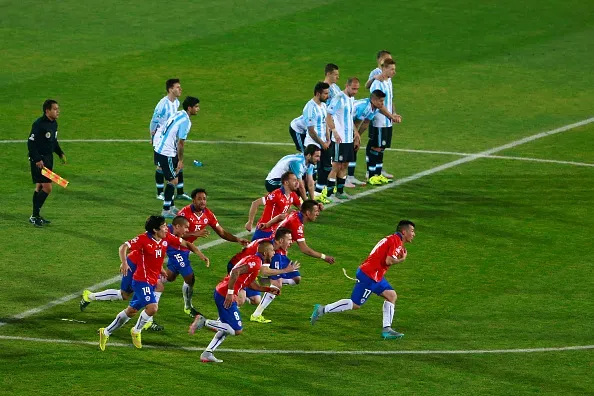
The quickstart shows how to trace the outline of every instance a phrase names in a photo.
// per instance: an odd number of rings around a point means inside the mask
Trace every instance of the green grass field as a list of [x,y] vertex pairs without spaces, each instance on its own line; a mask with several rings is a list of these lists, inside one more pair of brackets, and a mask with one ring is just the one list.
[[[594,5],[585,0],[525,2],[416,1],[367,4],[355,1],[207,1],[170,5],[166,12],[161,2],[41,2],[2,1],[0,92],[2,168],[6,174],[0,208],[0,226],[8,237],[0,249],[0,395],[78,395],[138,392],[148,395],[205,393],[238,394],[327,395],[593,394],[594,294],[593,286],[594,122],[492,153],[505,158],[466,157],[455,153],[478,153],[593,117]],[[129,324],[114,334],[105,352],[98,351],[96,329],[110,323],[126,302],[92,303],[83,314],[78,307],[79,291],[118,275],[117,246],[141,232],[147,215],[160,212],[160,201],[155,200],[152,155],[147,126],[167,78],[180,77],[185,95],[199,96],[202,105],[188,139],[225,142],[187,144],[186,158],[204,161],[204,168],[186,168],[186,186],[207,188],[210,206],[224,227],[234,233],[242,232],[251,200],[264,195],[263,178],[280,157],[292,152],[287,124],[300,113],[328,61],[340,65],[342,86],[349,75],[365,79],[373,66],[376,51],[389,48],[399,64],[394,83],[396,105],[404,120],[396,129],[395,150],[385,155],[385,167],[402,183],[325,210],[316,223],[306,225],[307,244],[338,259],[333,267],[291,248],[290,256],[302,262],[302,284],[284,291],[264,313],[274,321],[267,326],[248,322],[254,306],[241,307],[246,332],[238,337],[228,337],[216,356],[226,361],[220,365],[200,364],[199,354],[213,336],[208,330],[187,336],[188,319],[182,312],[181,280],[167,285],[156,320],[166,326],[164,333],[143,332],[143,350],[130,346]],[[379,239],[392,232],[401,217],[417,222],[417,237],[408,248],[408,259],[386,276],[399,294],[395,327],[407,335],[398,342],[380,340],[382,300],[374,296],[360,311],[324,316],[313,328],[308,321],[313,305],[349,297],[353,284],[341,274],[344,267],[351,275]],[[54,224],[37,230],[28,223],[32,190],[25,139],[48,96],[61,102],[60,137],[69,162],[54,169],[72,183],[65,191],[56,185],[42,212]],[[240,247],[225,242],[204,250],[213,264],[209,270],[193,259],[197,280],[194,304],[209,317],[217,315],[211,290],[224,275],[227,261]],[[147,142],[73,142],[88,139],[143,139]],[[434,351],[480,351],[513,350],[517,353],[439,353]],[[527,352],[534,349],[590,346],[586,349]],[[358,178],[364,177],[364,157],[359,155]],[[271,146],[236,144],[241,142],[279,142]],[[349,193],[358,194],[373,190],[365,186]]]

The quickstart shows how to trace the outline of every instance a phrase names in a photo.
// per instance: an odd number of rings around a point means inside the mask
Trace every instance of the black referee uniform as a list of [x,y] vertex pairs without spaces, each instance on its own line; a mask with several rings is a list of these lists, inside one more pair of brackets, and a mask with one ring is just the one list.
[[[65,154],[60,147],[57,139],[58,131],[58,125],[56,120],[50,120],[45,114],[33,123],[30,135],[28,139],[28,153],[33,183],[51,183],[51,180],[41,174],[41,170],[37,165],[38,161],[43,161],[43,165],[52,171],[53,168],[53,152],[61,157]],[[33,214],[29,221],[37,226],[50,223],[41,217],[39,212],[49,194],[44,191],[40,188],[36,188],[33,195]]]

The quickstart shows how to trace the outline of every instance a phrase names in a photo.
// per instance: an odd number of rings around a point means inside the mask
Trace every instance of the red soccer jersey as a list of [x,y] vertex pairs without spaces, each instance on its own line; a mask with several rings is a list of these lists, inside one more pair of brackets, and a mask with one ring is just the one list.
[[[233,268],[237,268],[243,266],[248,266],[248,272],[243,274],[239,275],[234,285],[234,294],[237,295],[240,290],[248,286],[255,281],[263,263],[263,257],[258,253],[246,256],[237,263]],[[216,287],[216,291],[222,296],[226,296],[230,277],[229,273]]]
[[[273,191],[266,196],[262,198],[265,207],[262,215],[257,224],[265,223],[280,214],[287,212],[291,205],[300,208],[301,203],[298,195],[292,191],[288,198],[285,194],[284,186]],[[273,231],[278,227],[277,223],[271,227],[262,229],[262,231],[268,232]]]
[[300,242],[305,240],[303,226],[303,215],[300,211],[296,211],[289,214],[281,223],[280,221],[279,227],[283,227],[288,228],[291,232],[293,241]]
[[384,276],[389,267],[386,264],[386,258],[389,256],[397,260],[406,250],[403,245],[400,235],[396,233],[386,237],[379,241],[366,259],[359,268],[368,276],[378,283]]
[[170,245],[179,248],[183,240],[169,233],[165,238],[157,242],[154,238],[147,233],[144,233],[131,240],[125,242],[128,247],[132,252],[128,256],[132,262],[138,265],[133,276],[133,280],[142,282],[146,282],[154,286],[158,281],[165,256],[166,248]]
[[246,246],[238,253],[231,258],[229,262],[233,265],[235,265],[241,261],[245,257],[256,254],[258,250],[259,244],[263,241],[273,241],[273,238],[263,238],[252,241]]
[[[202,230],[208,225],[214,229],[219,225],[218,221],[214,213],[207,208],[204,209],[200,215],[194,211],[194,205],[190,204],[180,210],[177,215],[185,217],[189,222],[189,232],[193,232]],[[189,242],[194,242],[197,238],[195,235],[190,237],[184,238]]]

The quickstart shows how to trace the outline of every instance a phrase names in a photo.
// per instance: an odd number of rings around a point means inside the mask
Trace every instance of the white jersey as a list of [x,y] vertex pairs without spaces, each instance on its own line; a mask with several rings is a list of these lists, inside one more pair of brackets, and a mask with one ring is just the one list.
[[354,108],[353,117],[354,121],[373,120],[375,116],[379,111],[379,109],[373,107],[371,103],[370,98],[362,99],[354,101]]
[[312,164],[307,165],[304,155],[300,153],[285,156],[281,158],[269,173],[266,178],[267,181],[273,181],[278,183],[280,186],[280,181],[281,177],[285,172],[290,171],[295,174],[298,179],[301,179],[305,174],[313,175],[314,167]]
[[335,97],[342,92],[338,85],[335,83],[331,83],[329,89],[329,93],[327,101],[327,103],[331,103],[331,102],[334,98]]
[[158,130],[156,129],[163,128],[165,124],[168,120],[178,109],[180,104],[177,97],[172,103],[166,95],[158,103],[155,109],[150,123],[149,129],[150,133]]
[[[391,79],[388,79],[384,81],[375,80],[370,87],[370,91],[372,92],[379,89],[385,94],[384,105],[389,113],[392,113],[393,103],[393,92],[392,83]],[[380,113],[379,113],[374,117],[372,125],[375,127],[392,127],[392,120]]]
[[303,115],[300,115],[300,116],[296,118],[291,121],[290,126],[295,132],[299,134],[303,134],[307,133],[307,128]]
[[369,77],[368,76],[368,81],[373,80],[375,76],[380,75],[382,72],[381,68],[377,68],[371,71]]
[[[322,102],[319,106],[312,98],[305,106],[303,110],[303,115],[306,126],[314,128],[317,135],[322,142],[326,142],[327,123],[326,125],[327,110],[326,103]],[[312,139],[308,132],[303,145],[306,147],[311,144],[321,147],[318,143]]]
[[[342,90],[338,95],[336,95],[330,104],[327,111],[332,117],[335,125],[335,129],[343,143],[353,143],[354,139],[354,129],[353,116],[354,98],[350,97]],[[332,141],[336,142],[333,134],[332,137]]]
[[186,139],[191,128],[191,123],[190,118],[186,111],[180,110],[170,117],[164,127],[158,130],[154,137],[153,142],[154,151],[159,154],[169,157],[175,157],[177,154],[177,141],[180,139]]

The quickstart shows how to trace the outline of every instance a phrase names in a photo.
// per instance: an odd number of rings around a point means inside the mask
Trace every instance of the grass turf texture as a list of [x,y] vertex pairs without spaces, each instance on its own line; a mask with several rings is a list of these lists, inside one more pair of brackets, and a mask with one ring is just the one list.
[[[586,1],[525,3],[421,2],[381,5],[386,19],[378,21],[375,9],[356,2],[303,2],[289,7],[281,1],[191,4],[175,18],[152,10],[147,2],[109,3],[92,10],[65,0],[58,8],[10,2],[2,4],[7,16],[0,35],[6,56],[0,77],[0,110],[10,122],[2,128],[2,139],[25,139],[45,97],[56,97],[61,104],[60,135],[62,139],[115,138],[146,139],[149,118],[168,77],[181,77],[184,93],[201,97],[201,112],[195,119],[191,139],[289,142],[287,123],[300,112],[328,61],[341,65],[341,87],[349,74],[366,78],[379,48],[391,48],[399,64],[394,82],[397,107],[404,117],[395,147],[476,152],[592,116],[593,6]],[[404,350],[526,348],[592,344],[592,213],[592,169],[505,160],[481,159],[330,210],[305,229],[311,247],[338,257],[335,267],[302,256],[293,247],[290,255],[302,261],[304,280],[297,288],[288,288],[264,313],[274,321],[268,326],[246,323],[246,334],[225,341],[223,348],[330,350]],[[408,394],[515,393],[584,394],[592,391],[592,351],[486,356],[321,356],[216,354],[227,362],[215,367],[197,364],[198,353],[109,347],[102,355],[95,347],[44,344],[1,340],[2,390],[10,394],[96,394],[127,386],[147,393],[187,394],[189,383],[178,375],[182,370],[205,391],[220,389],[232,393],[389,393]],[[118,245],[141,231],[145,216],[160,210],[154,195],[151,147],[146,143],[62,143],[71,164],[54,169],[72,183],[66,191],[56,186],[42,213],[55,223],[38,231],[25,222],[30,212],[31,186],[24,144],[4,144],[0,164],[13,182],[3,187],[0,226],[11,233],[2,248],[0,318],[10,317],[116,275]],[[235,233],[243,228],[251,200],[264,193],[263,179],[270,168],[290,147],[189,144],[185,158],[203,160],[205,168],[186,168],[186,185],[207,187],[211,207],[226,228]],[[381,301],[374,297],[359,311],[323,317],[313,329],[307,321],[313,302],[329,303],[349,295],[352,283],[341,275],[341,266],[352,273],[380,237],[389,234],[402,216],[418,222],[418,237],[409,248],[409,259],[387,276],[399,294],[396,327],[407,335],[397,343],[380,341]],[[0,328],[0,335],[95,341],[95,329],[109,323],[125,303],[93,303],[81,314],[75,300]],[[590,125],[523,145],[497,154],[594,163],[591,143],[594,127]],[[157,319],[167,327],[163,334],[143,333],[145,345],[205,347],[213,333],[184,334],[189,321],[182,313],[181,280],[167,286]],[[216,315],[211,295],[237,245],[224,244],[205,251],[214,263],[208,271],[193,259],[198,278],[194,305],[210,316]],[[388,153],[385,167],[399,178],[451,161],[456,157],[406,153]],[[110,342],[129,342],[128,326],[113,335]],[[62,318],[85,320],[87,324],[63,322]],[[254,308],[242,308],[244,322]],[[358,176],[363,176],[363,158],[359,158]],[[167,380],[149,382],[156,375]]]

